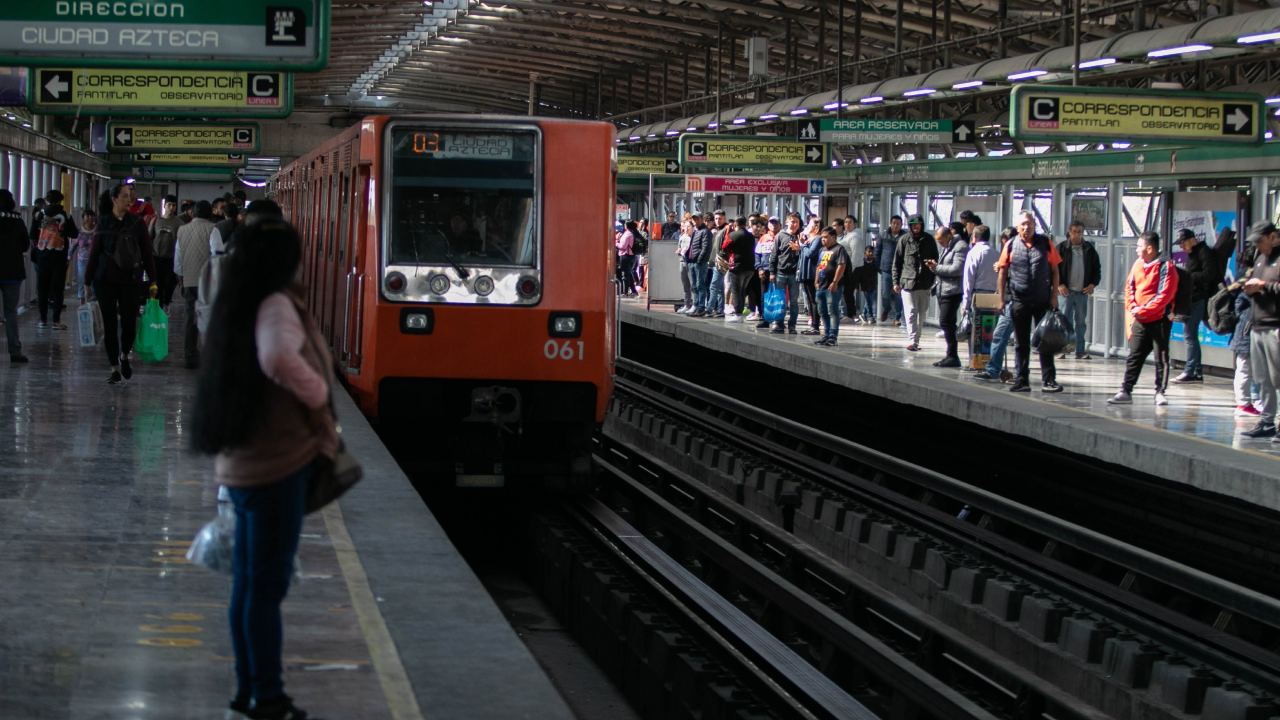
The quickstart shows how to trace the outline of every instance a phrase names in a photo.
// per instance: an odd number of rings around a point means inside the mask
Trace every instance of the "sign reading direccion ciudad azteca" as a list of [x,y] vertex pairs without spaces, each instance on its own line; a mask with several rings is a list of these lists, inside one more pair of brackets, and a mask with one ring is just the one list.
[[327,62],[330,0],[0,0],[0,64],[35,66],[87,66],[255,70],[280,69],[306,71],[321,70]]

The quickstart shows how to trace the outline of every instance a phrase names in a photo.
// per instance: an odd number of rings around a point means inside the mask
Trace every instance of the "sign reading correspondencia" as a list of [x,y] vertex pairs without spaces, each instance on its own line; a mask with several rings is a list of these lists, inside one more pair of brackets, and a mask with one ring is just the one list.
[[179,117],[234,116],[261,117],[286,117],[292,109],[292,75],[279,72],[259,72],[72,68],[39,68],[29,74],[28,98],[31,109],[44,114],[123,115],[162,115]]
[[811,143],[760,136],[737,136],[691,135],[681,135],[679,142],[679,158],[681,166],[716,166],[742,168],[811,168],[824,166],[828,161],[827,145],[820,143]]
[[330,0],[5,0],[0,3],[0,64],[39,66],[119,66],[123,67],[262,70],[272,69],[319,70],[327,63]]
[[166,124],[111,122],[107,128],[108,149],[112,152],[225,153],[257,152],[260,148],[260,128],[252,123],[228,124],[205,123],[201,124]]
[[620,154],[617,158],[617,172],[621,175],[641,175],[675,173],[679,171],[679,165],[674,157],[654,155],[624,155]]
[[1242,93],[1204,93],[1143,89],[1123,89],[1080,87],[1041,87],[1026,85],[1013,88],[1010,112],[1013,137],[1023,140],[1061,141],[1116,140],[1147,142],[1175,142],[1257,144],[1264,141],[1265,112],[1262,96]]

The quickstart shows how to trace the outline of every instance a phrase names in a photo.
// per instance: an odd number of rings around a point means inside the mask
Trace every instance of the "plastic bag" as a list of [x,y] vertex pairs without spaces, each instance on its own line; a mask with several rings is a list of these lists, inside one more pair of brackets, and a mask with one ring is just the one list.
[[81,347],[91,347],[97,345],[102,337],[102,318],[100,309],[97,301],[90,301],[80,305],[77,311],[77,327],[79,343]]
[[777,284],[773,284],[765,294],[763,303],[764,307],[763,314],[763,319],[767,322],[773,323],[780,322],[783,318],[785,302],[785,293],[781,287]]
[[1054,309],[1044,315],[1033,331],[1031,342],[1032,348],[1041,354],[1056,354],[1072,342],[1071,331],[1065,318],[1059,310]]
[[235,529],[235,511],[229,503],[219,503],[217,517],[202,528],[196,535],[186,555],[190,562],[221,573],[231,574]]
[[144,312],[138,324],[135,339],[135,351],[140,359],[146,362],[153,363],[161,361],[168,355],[168,318],[160,307],[158,299],[152,298],[147,301]]

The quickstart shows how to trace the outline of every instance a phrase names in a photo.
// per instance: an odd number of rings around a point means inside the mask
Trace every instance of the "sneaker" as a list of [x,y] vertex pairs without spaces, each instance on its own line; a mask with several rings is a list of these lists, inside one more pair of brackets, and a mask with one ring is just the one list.
[[28,363],[30,358],[20,353],[17,354],[11,354],[10,357],[11,364],[15,365]]
[[1063,391],[1063,386],[1053,380],[1042,382],[1042,392],[1047,393],[1059,393]]
[[1246,403],[1235,408],[1235,415],[1238,417],[1244,417],[1257,416],[1261,413],[1250,403]]
[[61,322],[56,321],[50,324],[51,329],[64,330],[69,329],[67,325]]
[[823,344],[824,346],[829,347],[838,347],[838,341],[834,338],[828,338]]
[[913,352],[916,352],[920,350],[920,347],[916,344],[913,343],[906,346],[906,350]]
[[1168,405],[1168,400],[1164,393],[1160,392],[1156,392],[1154,398],[1154,402],[1155,406],[1163,407]]
[[690,308],[681,306],[681,307],[676,309],[674,314],[687,314],[690,310]]
[[1203,377],[1190,375],[1185,372],[1172,379],[1172,382],[1177,384],[1194,383],[1203,383]]
[[899,327],[902,325],[902,321],[900,320],[895,320],[894,323],[894,325]]
[[783,334],[787,331],[781,326],[773,326],[770,330],[770,334]]
[[1029,382],[1025,379],[1019,379],[1009,388],[1010,392],[1022,392],[1029,393],[1031,389]]
[[749,321],[758,321],[762,319],[761,315],[757,312],[753,312],[748,315],[746,319]]
[[1063,352],[1056,357],[1059,359],[1067,359],[1069,356],[1069,352]]
[[39,321],[36,325],[36,329],[48,329],[50,326],[47,321]]
[[798,332],[795,326],[789,326],[787,329],[787,333],[790,334],[794,335]]
[[703,317],[706,313],[701,309],[696,309],[687,314],[690,317]]
[[1121,390],[1107,400],[1107,404],[1132,404],[1132,398],[1131,393]]
[[935,335],[935,337],[941,339],[945,338],[945,332],[941,330],[939,330]]
[[819,335],[820,331],[816,329],[812,328],[808,328],[800,332],[804,335]]
[[1268,438],[1276,436],[1276,427],[1273,425],[1260,422],[1252,428],[1241,433],[1243,436],[1253,438]]
[[957,368],[962,367],[959,358],[949,357],[933,362],[933,366],[941,368]]
[[736,314],[731,314],[726,316],[725,317],[725,324],[738,323],[743,323],[743,316]]
[[1076,360],[1091,360],[1092,356],[1087,353],[1083,354],[1074,356]]
[[761,319],[756,325],[756,329],[765,329],[770,327],[770,323]]
[[825,336],[813,341],[813,345],[824,345],[828,343],[829,338]]
[[131,378],[133,373],[130,362],[127,358],[121,358],[120,364],[122,377],[127,380]]
[[121,373],[117,371],[113,371],[108,379],[107,383],[113,385],[120,384],[123,380]]
[[997,375],[993,375],[984,370],[976,373],[973,377],[974,381],[991,382],[1000,381],[1000,379]]

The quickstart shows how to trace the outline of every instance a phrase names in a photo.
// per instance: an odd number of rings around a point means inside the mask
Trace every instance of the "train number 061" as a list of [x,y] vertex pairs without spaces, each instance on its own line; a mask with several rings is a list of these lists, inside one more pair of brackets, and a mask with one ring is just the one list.
[[544,356],[549,360],[561,360],[568,361],[577,360],[581,361],[585,358],[583,341],[558,341],[554,339],[549,339],[544,345]]

